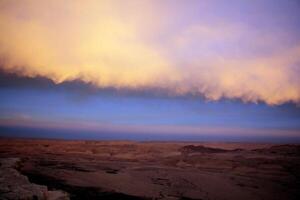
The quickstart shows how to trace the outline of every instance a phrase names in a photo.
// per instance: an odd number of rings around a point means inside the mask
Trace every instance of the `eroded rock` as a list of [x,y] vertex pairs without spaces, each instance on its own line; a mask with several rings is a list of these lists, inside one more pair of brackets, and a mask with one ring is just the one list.
[[48,191],[47,186],[39,185],[31,183],[30,182],[27,177],[19,173],[16,168],[21,159],[18,158],[0,158],[0,200],[30,200],[69,200],[67,193],[60,191]]

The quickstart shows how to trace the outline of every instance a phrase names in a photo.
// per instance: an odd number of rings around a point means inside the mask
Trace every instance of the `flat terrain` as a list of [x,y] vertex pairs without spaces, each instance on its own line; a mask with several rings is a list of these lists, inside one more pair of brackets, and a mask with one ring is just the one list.
[[121,199],[187,199],[220,200],[250,199],[277,200],[300,199],[300,145],[283,145],[244,143],[213,143],[163,142],[100,141],[78,141],[44,140],[0,139],[0,199]]

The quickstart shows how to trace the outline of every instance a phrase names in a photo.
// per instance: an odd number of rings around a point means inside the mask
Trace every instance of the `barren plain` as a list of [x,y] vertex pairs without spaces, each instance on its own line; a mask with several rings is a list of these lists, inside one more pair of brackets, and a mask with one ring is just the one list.
[[0,139],[0,199],[51,199],[55,200],[74,199],[157,199],[172,199],[230,200],[247,199],[279,200],[300,199],[300,146],[295,144],[271,144],[237,143],[187,142],[145,142],[123,141],[78,141],[56,140],[20,139]]

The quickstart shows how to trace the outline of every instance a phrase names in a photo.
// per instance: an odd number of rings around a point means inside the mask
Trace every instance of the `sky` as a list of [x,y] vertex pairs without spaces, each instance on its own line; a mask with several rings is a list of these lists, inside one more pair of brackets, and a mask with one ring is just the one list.
[[185,140],[245,141],[300,142],[300,2],[296,0],[232,0],[228,1],[218,0],[203,1],[193,0],[138,0],[69,0],[63,1],[51,0],[0,0],[0,136],[39,137],[75,139]]

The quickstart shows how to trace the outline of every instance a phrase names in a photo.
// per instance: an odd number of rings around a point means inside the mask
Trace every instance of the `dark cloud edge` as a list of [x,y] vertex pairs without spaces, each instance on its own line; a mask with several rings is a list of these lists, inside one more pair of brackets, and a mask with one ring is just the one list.
[[[208,100],[204,95],[200,94],[194,94],[190,93],[182,95],[177,95],[173,93],[167,89],[154,87],[131,88],[121,87],[123,88],[109,87],[100,87],[96,86],[89,82],[84,82],[78,78],[73,80],[67,80],[60,83],[56,83],[52,80],[48,78],[43,76],[39,76],[29,77],[20,75],[16,72],[8,72],[4,70],[0,67],[0,89],[7,89],[11,88],[16,89],[31,89],[44,90],[67,91],[84,96],[96,95],[101,94],[101,95],[124,96],[139,97],[146,98],[177,99],[181,99],[198,100],[204,102],[230,102],[234,103],[236,102],[246,104],[260,104],[269,106],[265,102],[261,101],[255,102],[245,102],[238,98],[229,98],[223,97],[218,100]],[[300,106],[292,102],[286,102],[278,106],[292,105],[296,107]]]

